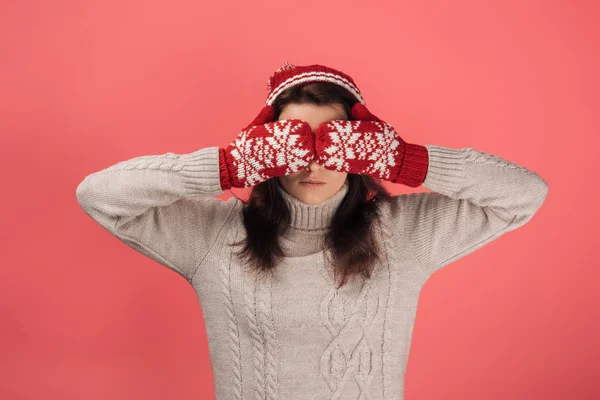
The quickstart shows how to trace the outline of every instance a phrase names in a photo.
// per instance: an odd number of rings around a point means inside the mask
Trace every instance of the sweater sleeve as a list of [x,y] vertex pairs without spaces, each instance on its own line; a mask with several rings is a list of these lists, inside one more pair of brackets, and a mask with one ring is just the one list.
[[428,156],[428,170],[422,185],[433,192],[407,194],[394,196],[397,213],[392,220],[399,222],[394,225],[400,235],[408,240],[427,277],[439,269],[473,252],[506,233],[522,226],[531,219],[545,200],[548,190],[548,184],[535,172],[491,154],[480,152],[472,148],[455,149],[432,145],[426,145]]
[[76,188],[77,200],[84,212],[122,242],[139,252],[180,274],[191,283],[197,267],[215,242],[228,217],[239,200],[234,196],[225,201],[213,196],[224,193],[221,188],[219,163],[220,159],[219,147],[207,147],[188,154],[167,153],[162,155],[143,156],[120,162],[105,169],[87,176]]

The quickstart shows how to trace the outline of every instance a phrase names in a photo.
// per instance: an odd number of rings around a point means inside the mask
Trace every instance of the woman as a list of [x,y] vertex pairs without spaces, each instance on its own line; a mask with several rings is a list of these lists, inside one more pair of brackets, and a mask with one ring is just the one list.
[[[404,377],[420,289],[435,271],[528,222],[546,199],[548,184],[533,171],[471,148],[455,149],[432,145],[423,146],[405,142],[391,125],[371,114],[351,76],[322,65],[296,66],[287,63],[269,78],[267,102],[259,114],[226,148],[205,147],[188,154],[171,153],[133,158],[87,176],[77,188],[77,198],[83,210],[122,242],[185,277],[197,294],[204,314],[217,399],[348,399],[352,398],[403,399]],[[424,186],[432,192],[391,196],[381,185],[382,180],[414,187]],[[247,204],[233,196],[225,201],[214,197],[233,187],[253,187]]]

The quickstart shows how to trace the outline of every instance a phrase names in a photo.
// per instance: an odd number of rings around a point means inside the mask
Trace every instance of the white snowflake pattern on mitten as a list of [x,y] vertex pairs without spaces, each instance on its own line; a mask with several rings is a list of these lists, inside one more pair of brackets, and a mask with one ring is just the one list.
[[384,122],[349,120],[332,120],[319,126],[316,133],[316,147],[318,162],[327,168],[342,172],[369,175],[380,179],[393,180],[398,174],[401,164],[402,153],[400,147],[404,143],[392,126]]
[[273,177],[291,174],[300,170],[305,167],[315,158],[314,141],[314,136],[310,127],[306,122],[298,119],[288,119],[271,122],[261,125],[256,125],[242,131],[224,151],[232,187],[250,187]]

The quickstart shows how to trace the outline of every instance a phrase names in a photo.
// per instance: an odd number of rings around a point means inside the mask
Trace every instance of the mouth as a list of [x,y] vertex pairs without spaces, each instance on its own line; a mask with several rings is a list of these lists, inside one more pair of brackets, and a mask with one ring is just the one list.
[[305,181],[300,181],[300,184],[307,187],[321,187],[321,186],[325,185],[325,182],[317,180],[303,180]]
[[311,183],[320,184],[324,184],[325,182],[319,180],[315,180],[309,179],[311,180],[304,180],[299,182],[302,183]]

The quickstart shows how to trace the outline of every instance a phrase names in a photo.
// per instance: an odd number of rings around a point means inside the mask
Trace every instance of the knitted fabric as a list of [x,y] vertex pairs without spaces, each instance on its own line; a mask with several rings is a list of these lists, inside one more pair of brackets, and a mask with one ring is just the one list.
[[233,253],[239,249],[228,244],[243,238],[242,201],[233,196],[226,200],[213,197],[223,193],[220,183],[218,147],[205,147],[188,154],[170,153],[133,158],[89,175],[76,188],[77,199],[84,212],[120,241],[183,277],[198,296],[205,322],[217,400],[246,399],[353,399],[400,400],[404,398],[404,379],[420,290],[434,272],[527,223],[542,205],[549,187],[538,174],[521,166],[471,148],[455,149],[426,144],[429,159],[427,175],[422,185],[432,192],[395,195],[391,203],[381,203],[382,218],[373,231],[382,244],[381,256],[370,279],[356,278],[340,288],[335,288],[327,250],[321,250],[322,235],[348,189],[347,184],[320,205],[304,204],[278,187],[293,212],[292,227],[280,238],[285,257],[272,273],[261,276],[242,266]]
[[428,165],[427,151],[425,146],[406,143],[390,124],[384,122],[352,120],[335,120],[321,124],[317,129],[315,135],[315,144],[318,163],[326,168],[340,172],[366,175],[414,187],[420,186],[424,180]]
[[242,131],[225,149],[220,150],[220,181],[222,189],[250,187],[274,177],[291,174],[305,168],[315,157],[314,135],[311,128],[306,122],[296,119],[276,121],[251,127]]
[[337,84],[345,89],[356,98],[356,104],[367,106],[354,80],[350,76],[339,70],[326,66],[318,64],[314,64],[305,66],[298,66],[287,62],[269,77],[267,84],[267,88],[268,94],[263,107],[255,118],[244,129],[256,125],[258,125],[273,121],[275,112],[272,105],[279,95],[285,90],[297,85],[313,82],[327,82]]

